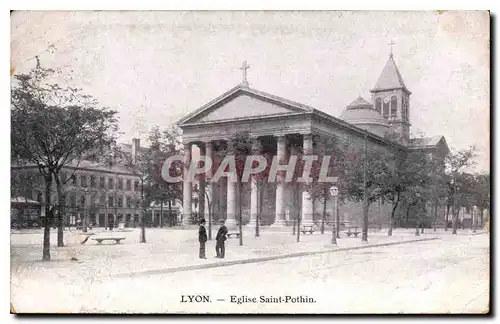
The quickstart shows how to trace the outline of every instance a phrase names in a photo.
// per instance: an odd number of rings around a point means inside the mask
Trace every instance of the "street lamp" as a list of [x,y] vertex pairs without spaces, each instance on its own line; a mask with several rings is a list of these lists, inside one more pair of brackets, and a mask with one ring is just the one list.
[[335,220],[333,223],[332,230],[332,244],[336,245],[337,243],[337,235],[336,224],[337,226],[339,225],[335,223],[338,222],[338,214],[337,205],[338,193],[338,189],[336,186],[332,186],[330,189],[330,194],[334,199],[333,198],[334,206],[334,210],[333,208],[335,215],[336,215]]

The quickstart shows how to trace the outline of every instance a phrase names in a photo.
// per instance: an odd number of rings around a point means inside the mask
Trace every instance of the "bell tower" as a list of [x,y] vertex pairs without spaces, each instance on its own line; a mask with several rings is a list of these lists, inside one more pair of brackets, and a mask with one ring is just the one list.
[[370,90],[372,97],[372,101],[375,108],[388,122],[390,126],[390,134],[401,144],[407,146],[409,141],[410,117],[410,97],[411,93],[407,88],[396,65],[391,48],[391,52],[388,60],[374,88]]

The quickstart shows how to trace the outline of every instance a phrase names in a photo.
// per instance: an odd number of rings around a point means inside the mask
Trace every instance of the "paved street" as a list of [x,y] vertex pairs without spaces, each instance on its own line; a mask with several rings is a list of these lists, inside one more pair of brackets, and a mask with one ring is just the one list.
[[[454,313],[483,312],[488,310],[489,288],[489,235],[441,235],[441,239],[437,240],[323,254],[255,263],[181,272],[138,275],[131,277],[124,275],[116,275],[103,280],[93,280],[68,282],[66,277],[59,281],[45,282],[38,280],[23,280],[21,285],[14,286],[13,297],[17,309],[28,311],[143,312],[171,312],[230,313],[253,312],[277,313],[281,312],[314,313],[356,313],[360,312],[393,313],[401,312],[408,313],[450,312]],[[260,303],[260,296],[281,298],[303,296],[296,301],[310,301],[303,303]],[[188,303],[189,295],[207,295],[210,302]],[[231,302],[231,296],[240,297],[248,303],[239,304]],[[42,298],[38,292],[44,293]]]

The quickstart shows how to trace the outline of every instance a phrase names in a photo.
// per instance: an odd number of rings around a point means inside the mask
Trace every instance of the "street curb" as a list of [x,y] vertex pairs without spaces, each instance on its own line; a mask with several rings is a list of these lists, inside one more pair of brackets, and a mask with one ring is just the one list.
[[145,276],[170,273],[213,268],[228,266],[251,263],[264,262],[278,260],[282,259],[299,257],[311,255],[315,255],[328,253],[363,249],[395,245],[425,241],[428,241],[440,239],[439,237],[435,237],[431,238],[427,238],[396,242],[392,242],[344,248],[328,249],[316,251],[299,252],[273,256],[246,259],[223,262],[178,267],[161,269],[149,270],[127,273],[113,275],[113,277],[124,277]]

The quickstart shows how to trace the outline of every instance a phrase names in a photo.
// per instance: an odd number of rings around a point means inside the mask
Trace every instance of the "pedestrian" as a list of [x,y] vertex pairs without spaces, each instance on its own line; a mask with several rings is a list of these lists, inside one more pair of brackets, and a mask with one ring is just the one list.
[[112,231],[114,227],[114,219],[113,217],[109,217],[108,222],[109,230]]
[[225,245],[226,235],[228,231],[225,225],[224,226],[225,222],[224,220],[220,220],[221,227],[219,229],[216,236],[216,258],[221,258],[222,260],[225,256]]
[[199,254],[199,258],[202,259],[206,259],[205,250],[205,246],[207,239],[207,234],[204,224],[205,226],[205,219],[201,219],[200,221],[198,237],[200,245]]

